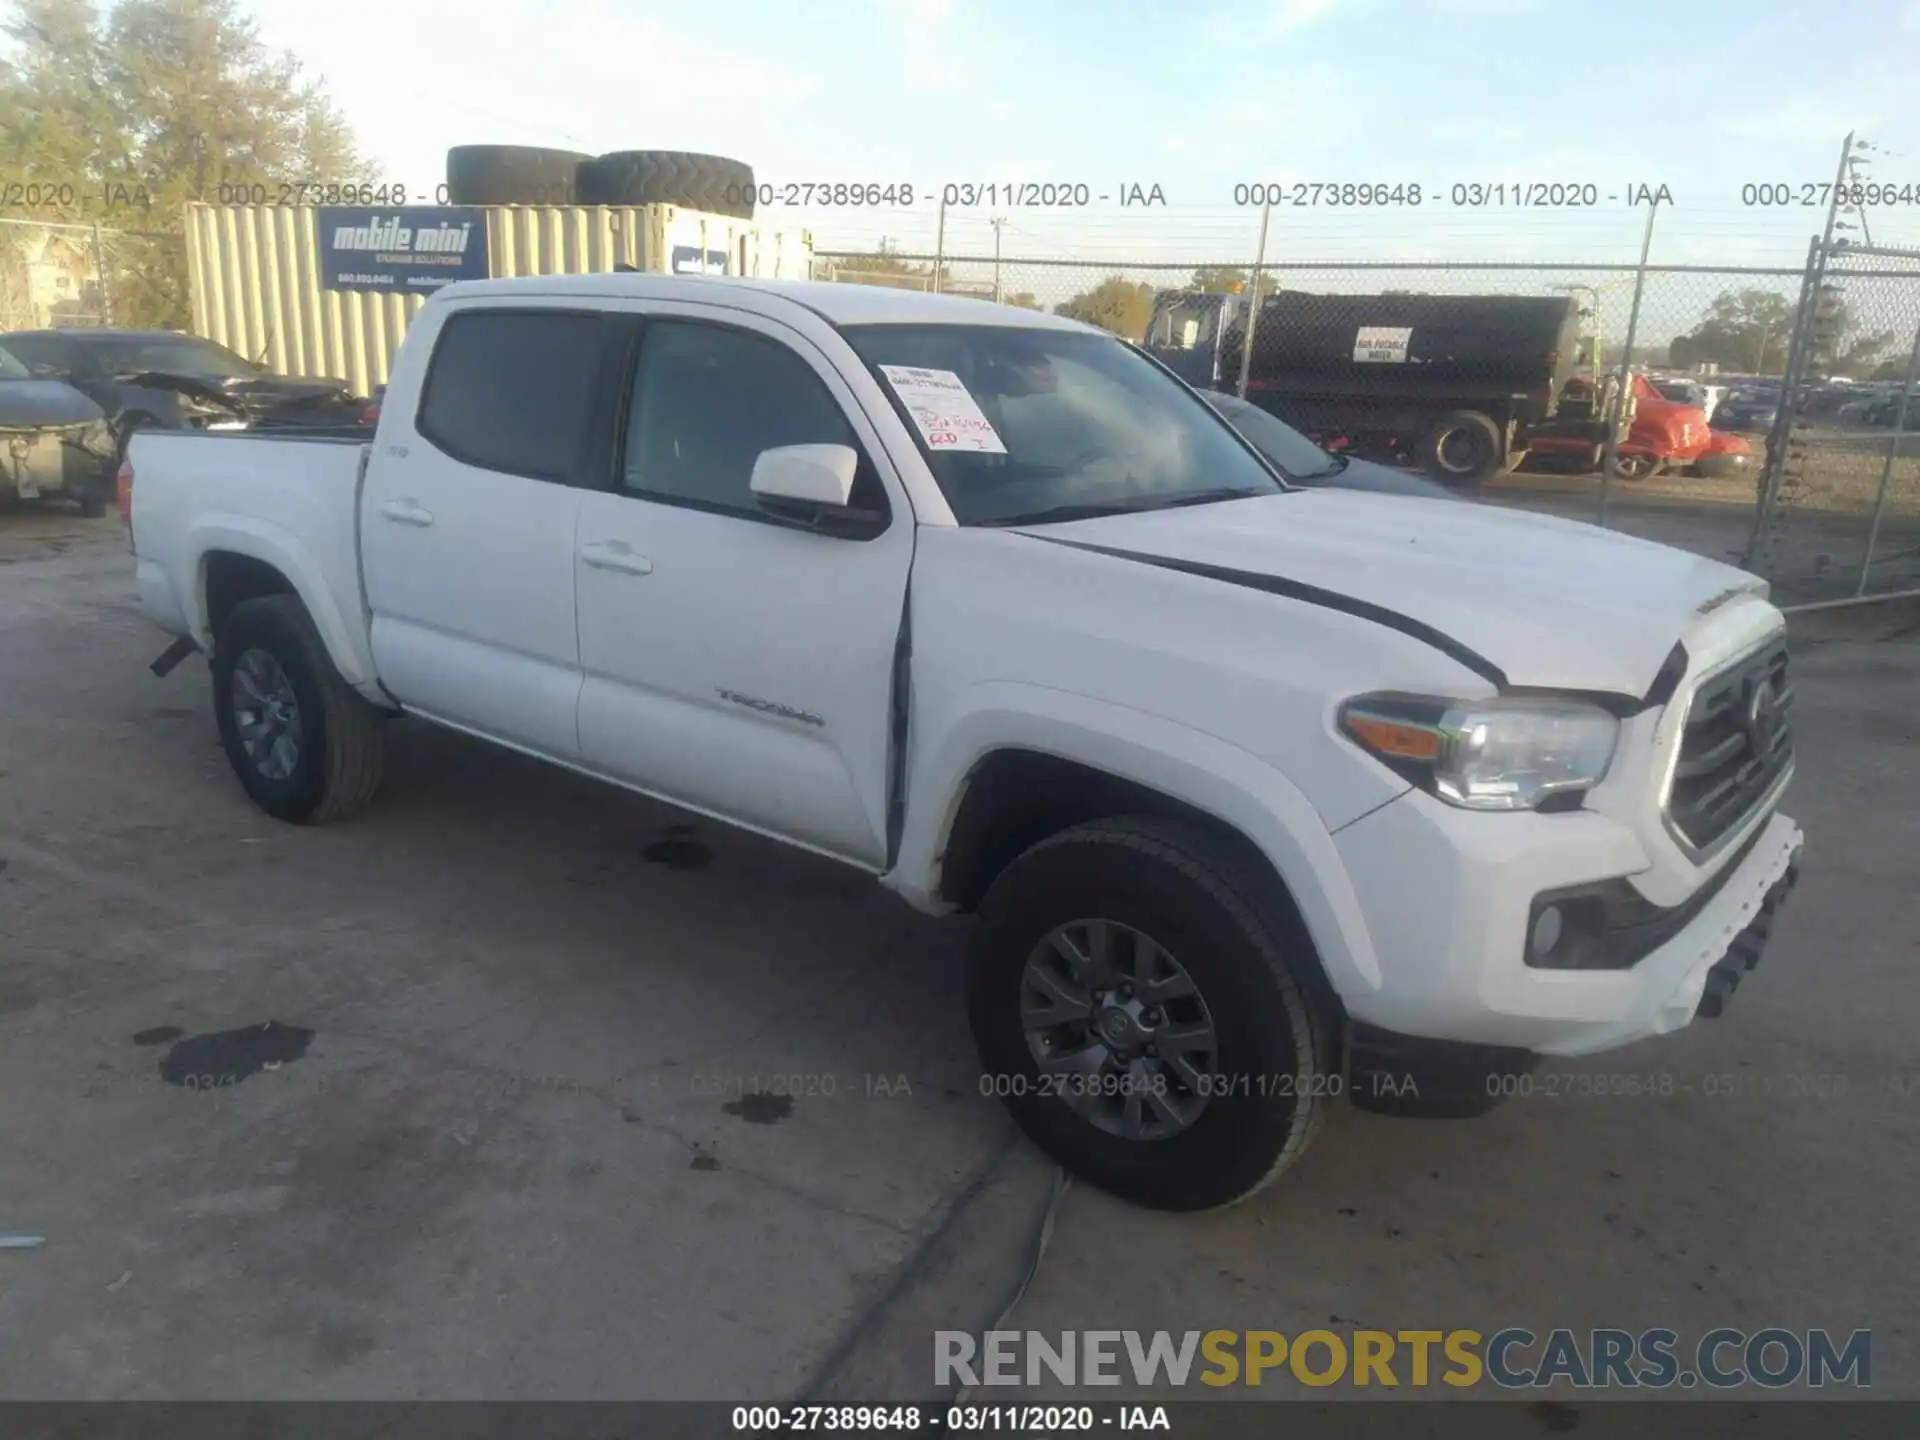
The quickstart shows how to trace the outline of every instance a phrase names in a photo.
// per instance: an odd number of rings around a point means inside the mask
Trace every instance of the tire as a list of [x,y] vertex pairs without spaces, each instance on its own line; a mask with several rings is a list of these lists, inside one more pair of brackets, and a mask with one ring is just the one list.
[[578,202],[583,204],[618,205],[669,204],[726,216],[750,219],[754,212],[755,182],[752,167],[743,162],[699,153],[664,151],[613,152],[581,163],[578,174]]
[[1659,457],[1637,452],[1622,454],[1616,452],[1613,467],[1614,477],[1627,482],[1650,480],[1661,474],[1667,463]]
[[[223,747],[241,785],[260,808],[277,819],[296,824],[319,824],[347,817],[368,805],[379,786],[383,760],[382,713],[350,688],[337,672],[305,607],[292,595],[272,595],[244,601],[234,608],[219,632],[210,666],[215,714]],[[286,773],[269,773],[242,737],[235,669],[245,667],[256,680],[260,672],[256,656],[265,656],[290,691],[295,723],[280,728],[294,741]]]
[[1460,487],[1473,487],[1498,474],[1508,453],[1504,434],[1491,418],[1479,412],[1455,411],[1441,415],[1423,437],[1418,451],[1421,463],[1429,475],[1440,483]]
[[498,145],[457,146],[448,150],[446,167],[448,203],[455,205],[531,205],[576,203],[578,166],[592,157],[579,152],[535,147]]
[[[1122,817],[1077,825],[1033,845],[994,879],[979,908],[969,970],[969,1013],[983,1068],[983,1089],[999,1095],[1028,1137],[1072,1172],[1132,1202],[1167,1210],[1197,1210],[1238,1203],[1271,1182],[1304,1151],[1341,1083],[1324,1003],[1316,999],[1317,970],[1305,934],[1264,881],[1204,829],[1150,819]],[[1199,1000],[1169,999],[1138,1037],[1209,1024],[1215,1041],[1208,1073],[1203,1051],[1185,1057],[1213,1084],[1184,1085],[1156,1059],[1174,1099],[1191,1112],[1186,1123],[1154,1137],[1133,1138],[1106,1127],[1068,1101],[1055,1071],[1043,1082],[1022,1010],[1034,964],[1053,964],[1066,954],[1044,943],[1059,930],[1090,919],[1108,923],[1113,940],[1124,945],[1127,930],[1150,937],[1190,980]],[[1076,1037],[1060,1033],[1060,1054],[1094,1046],[1084,1026]],[[1116,986],[1107,993],[1131,1005],[1152,997]],[[1124,1102],[1100,1101],[1113,1122]]]

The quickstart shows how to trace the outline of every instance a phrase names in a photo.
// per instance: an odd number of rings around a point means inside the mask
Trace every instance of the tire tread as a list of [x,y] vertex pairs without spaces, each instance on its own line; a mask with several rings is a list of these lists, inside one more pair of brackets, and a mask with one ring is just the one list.
[[344,819],[368,807],[377,792],[384,769],[383,712],[362,697],[340,676],[307,610],[295,595],[279,594],[252,598],[235,606],[223,628],[230,630],[248,614],[271,615],[285,623],[299,650],[298,661],[308,669],[321,693],[325,739],[324,781],[319,799],[297,823],[322,824]]
[[[1184,876],[1224,910],[1247,938],[1273,977],[1294,1027],[1294,1045],[1306,1072],[1328,1073],[1333,1056],[1332,1031],[1324,1006],[1311,987],[1302,984],[1287,961],[1283,933],[1297,947],[1311,943],[1289,902],[1276,895],[1277,881],[1260,876],[1217,837],[1199,825],[1154,817],[1127,816],[1100,819],[1075,825],[1038,840],[1006,867],[1007,872],[1032,856],[1070,845],[1116,846],[1136,852]],[[1239,1205],[1271,1184],[1300,1158],[1325,1122],[1329,1097],[1310,1086],[1305,1094],[1296,1095],[1295,1121],[1283,1146],[1265,1171],[1239,1191],[1209,1209]]]

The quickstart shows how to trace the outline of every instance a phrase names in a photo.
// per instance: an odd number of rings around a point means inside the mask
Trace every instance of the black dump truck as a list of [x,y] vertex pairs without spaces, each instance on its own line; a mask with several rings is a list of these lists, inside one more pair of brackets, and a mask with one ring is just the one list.
[[[1467,296],[1424,294],[1315,294],[1283,290],[1263,298],[1255,326],[1245,397],[1300,430],[1335,445],[1417,460],[1435,479],[1455,486],[1476,484],[1521,463],[1531,435],[1555,421],[1587,422],[1591,416],[1559,415],[1560,396],[1580,361],[1579,308],[1573,297]],[[1160,296],[1143,347],[1197,388],[1231,391],[1239,389],[1248,303],[1245,295],[1187,291]]]

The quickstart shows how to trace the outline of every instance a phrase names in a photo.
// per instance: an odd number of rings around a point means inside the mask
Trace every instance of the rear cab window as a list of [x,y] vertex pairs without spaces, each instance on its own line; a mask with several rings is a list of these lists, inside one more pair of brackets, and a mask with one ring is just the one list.
[[456,312],[443,323],[434,345],[414,425],[421,438],[451,458],[476,467],[564,484],[595,484],[596,431],[592,421],[603,387],[608,347],[617,340],[615,318],[599,312],[544,309],[481,308]]

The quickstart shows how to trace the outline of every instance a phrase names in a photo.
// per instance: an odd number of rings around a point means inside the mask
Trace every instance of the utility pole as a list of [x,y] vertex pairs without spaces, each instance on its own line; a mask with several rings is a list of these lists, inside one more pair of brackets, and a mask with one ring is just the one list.
[[[1628,407],[1632,377],[1631,366],[1648,260],[1658,207],[1656,202],[1650,202],[1648,218],[1643,235],[1643,244],[1637,269],[1634,292],[1620,365],[1618,394],[1608,416],[1609,425],[1603,452],[1600,496],[1597,523],[1603,527],[1607,525],[1609,493],[1615,460],[1616,445]],[[1596,368],[1594,375],[1597,392],[1600,371]]]
[[940,293],[942,281],[941,275],[944,252],[944,236],[946,209],[946,200],[943,192],[938,213],[934,270],[931,287],[933,293]]
[[92,226],[92,236],[100,317],[100,323],[103,327],[112,325],[112,307],[101,227],[97,221]]
[[1002,302],[1001,267],[1000,269],[1001,253],[1002,229],[1006,223],[1006,217],[992,217],[990,222],[994,231],[993,301],[997,304]]
[[1256,258],[1252,273],[1252,293],[1248,302],[1237,395],[1244,400],[1248,388],[1254,344],[1254,335],[1261,304],[1260,291],[1271,209],[1271,202],[1263,204]]

